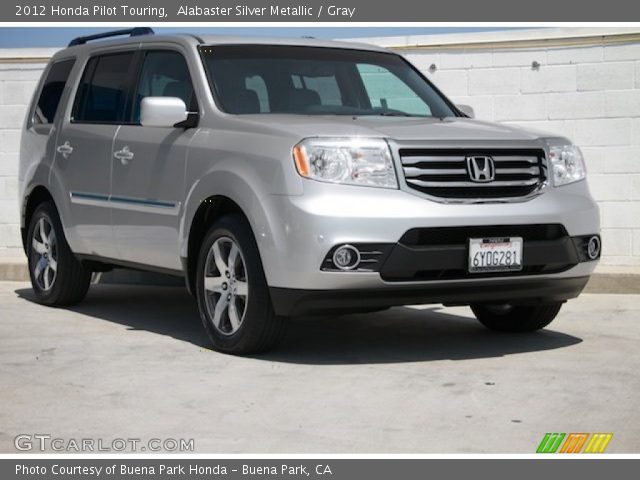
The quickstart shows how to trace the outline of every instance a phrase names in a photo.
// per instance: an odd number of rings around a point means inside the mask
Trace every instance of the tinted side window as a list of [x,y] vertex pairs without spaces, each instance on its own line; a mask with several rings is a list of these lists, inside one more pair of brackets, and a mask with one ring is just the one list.
[[129,75],[133,68],[134,52],[124,53],[110,54],[92,58],[88,63],[83,76],[77,96],[74,111],[73,120],[77,122],[108,123],[123,123],[128,93]]
[[71,70],[76,60],[71,59],[54,63],[51,67],[45,81],[33,115],[33,124],[52,124],[56,113],[67,81]]
[[180,53],[173,51],[149,51],[145,57],[135,98],[134,111],[134,123],[139,123],[141,99],[151,96],[158,97],[177,97],[183,100],[189,112],[197,112],[197,103],[194,96],[194,90],[186,61]]

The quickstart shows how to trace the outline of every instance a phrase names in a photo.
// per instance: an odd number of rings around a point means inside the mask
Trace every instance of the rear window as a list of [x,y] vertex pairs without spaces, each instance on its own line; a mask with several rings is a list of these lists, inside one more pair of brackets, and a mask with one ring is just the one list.
[[54,120],[61,99],[70,73],[75,62],[74,58],[57,62],[52,65],[48,73],[37,102],[33,117],[33,123],[43,125],[52,124]]
[[102,123],[123,123],[125,116],[125,109],[129,92],[129,82],[134,60],[134,52],[123,52],[94,57],[89,60],[85,69],[76,98],[73,116],[73,122]]

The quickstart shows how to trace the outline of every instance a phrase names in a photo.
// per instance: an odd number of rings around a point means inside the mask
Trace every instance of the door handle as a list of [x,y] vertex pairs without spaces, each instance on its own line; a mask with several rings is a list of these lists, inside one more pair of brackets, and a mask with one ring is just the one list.
[[74,150],[72,146],[70,145],[69,141],[65,141],[64,144],[60,145],[56,148],[57,152],[61,154],[65,159],[69,157],[73,151]]
[[121,150],[117,151],[114,153],[114,157],[119,160],[120,160],[123,165],[127,165],[134,157],[134,153],[130,151],[129,147],[128,146],[124,146]]

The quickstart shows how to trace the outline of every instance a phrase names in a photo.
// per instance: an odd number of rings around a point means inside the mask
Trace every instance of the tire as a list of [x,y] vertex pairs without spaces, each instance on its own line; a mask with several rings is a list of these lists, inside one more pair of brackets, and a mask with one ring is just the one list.
[[27,251],[29,272],[32,285],[37,301],[42,304],[52,306],[68,306],[76,304],[83,300],[86,295],[90,285],[91,271],[83,266],[73,253],[68,244],[56,209],[53,203],[48,201],[39,204],[30,219],[27,236]]
[[471,309],[476,317],[483,325],[492,330],[506,332],[532,332],[544,328],[552,322],[559,312],[563,302],[555,302],[538,305],[523,305],[519,306],[505,305],[471,305]]
[[257,245],[251,229],[247,221],[241,215],[228,215],[219,219],[206,234],[200,249],[197,266],[196,294],[201,320],[215,350],[225,353],[241,355],[262,353],[271,349],[279,342],[285,332],[286,318],[275,315],[273,308]]

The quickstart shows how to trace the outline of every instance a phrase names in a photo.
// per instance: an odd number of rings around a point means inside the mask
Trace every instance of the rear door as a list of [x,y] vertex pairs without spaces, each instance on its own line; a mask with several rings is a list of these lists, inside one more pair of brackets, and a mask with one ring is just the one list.
[[64,119],[57,140],[55,164],[70,199],[70,216],[67,228],[74,250],[78,253],[92,254],[104,257],[116,257],[116,250],[111,224],[111,212],[109,198],[111,187],[111,164],[113,140],[120,125],[126,118],[131,88],[131,71],[135,63],[135,51],[121,51],[95,55],[88,60],[79,84],[70,116]]
[[145,127],[140,125],[140,101],[146,97],[177,97],[182,99],[190,112],[197,112],[198,106],[188,65],[182,51],[167,49],[149,49],[141,51],[141,65],[135,90],[130,124],[123,125],[117,132],[113,147],[113,181],[111,202],[113,210],[113,228],[117,241],[118,257],[128,261],[177,271],[182,269],[179,254],[179,221],[185,193],[185,165],[188,145],[196,130],[182,127]]

